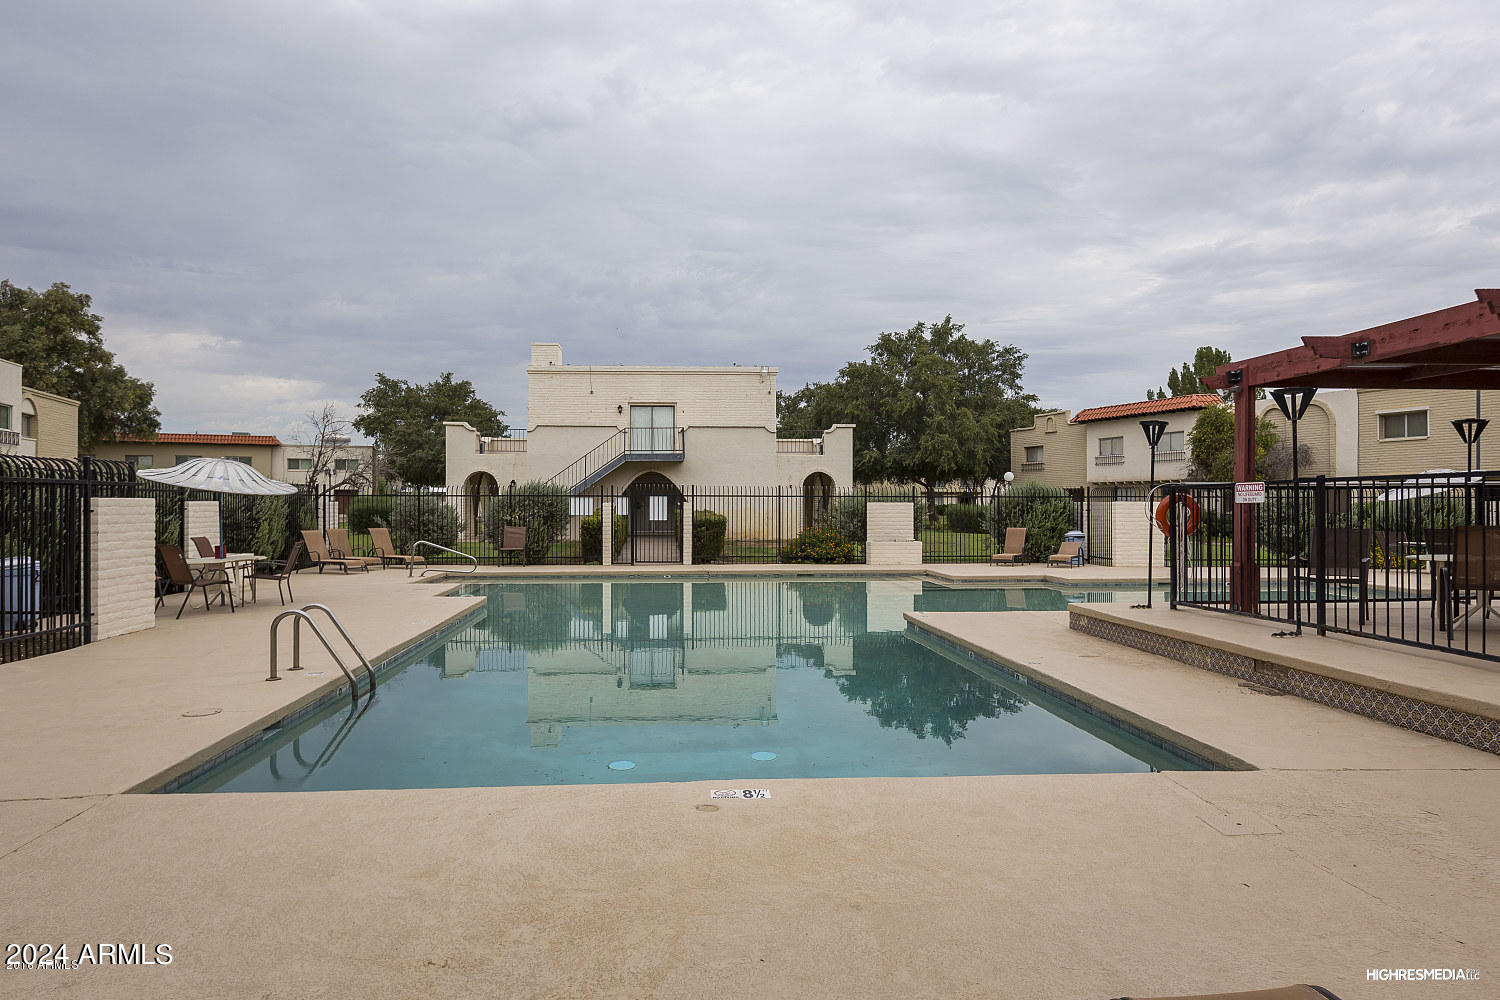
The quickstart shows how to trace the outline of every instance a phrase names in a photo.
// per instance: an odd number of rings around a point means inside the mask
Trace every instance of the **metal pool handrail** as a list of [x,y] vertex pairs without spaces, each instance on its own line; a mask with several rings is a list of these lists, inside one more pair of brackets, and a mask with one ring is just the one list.
[[369,693],[374,694],[376,681],[372,667],[330,610],[324,606],[314,604],[302,609],[289,609],[278,614],[270,625],[270,671],[267,681],[277,681],[281,679],[277,674],[278,658],[277,634],[281,622],[288,617],[295,618],[293,638],[293,664],[287,672],[303,669],[300,663],[300,627],[304,619],[350,682],[351,698],[358,699],[358,684],[356,678],[308,612],[308,610],[321,610],[328,616],[360,660],[367,672],[370,684]]
[[[426,540],[418,540],[411,545],[408,554],[408,576],[411,577],[416,561],[416,551],[418,547],[424,546],[459,556],[469,560],[472,566],[463,572],[472,573],[477,570],[478,561],[475,556]],[[435,568],[429,568],[423,570],[419,576],[426,575],[427,572],[443,572],[447,570]]]

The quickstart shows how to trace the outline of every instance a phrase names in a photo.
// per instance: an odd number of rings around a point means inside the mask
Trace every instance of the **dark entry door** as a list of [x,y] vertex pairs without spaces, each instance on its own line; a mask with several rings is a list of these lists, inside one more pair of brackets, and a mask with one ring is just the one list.
[[634,481],[626,492],[629,504],[631,561],[635,563],[675,563],[681,561],[681,519],[682,493],[665,477],[652,472]]

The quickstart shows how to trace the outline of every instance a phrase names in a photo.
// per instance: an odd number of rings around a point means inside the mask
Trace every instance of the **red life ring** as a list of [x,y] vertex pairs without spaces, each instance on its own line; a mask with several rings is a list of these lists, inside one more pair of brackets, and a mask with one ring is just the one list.
[[1187,521],[1184,534],[1190,535],[1196,531],[1200,522],[1200,508],[1191,495],[1184,493],[1172,493],[1163,498],[1158,505],[1155,512],[1155,522],[1164,535],[1170,534],[1169,511],[1174,502],[1185,507],[1187,511]]

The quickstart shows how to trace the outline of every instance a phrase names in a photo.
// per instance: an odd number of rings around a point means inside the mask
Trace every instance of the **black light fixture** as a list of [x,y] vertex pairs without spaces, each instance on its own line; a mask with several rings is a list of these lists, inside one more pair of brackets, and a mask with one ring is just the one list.
[[617,414],[623,414],[623,404],[619,404],[617,407]]
[[[1292,534],[1293,552],[1300,552],[1301,504],[1298,429],[1298,423],[1305,413],[1316,392],[1313,387],[1294,387],[1271,390],[1270,394],[1277,407],[1291,424],[1292,438],[1293,517]],[[1272,633],[1274,637],[1302,635],[1301,610],[1301,588],[1299,579],[1294,572],[1291,579],[1291,600],[1295,626],[1293,631]],[[1310,553],[1307,564],[1310,572],[1315,562],[1315,558]]]
[[1368,358],[1371,352],[1371,343],[1366,340],[1362,341],[1355,341],[1351,343],[1351,358],[1357,360]]
[[1243,369],[1232,369],[1225,373],[1226,382],[1227,386],[1233,390],[1238,388],[1242,384],[1243,376]]
[[[1481,436],[1489,423],[1488,419],[1477,417],[1454,419],[1451,424],[1467,447],[1467,474],[1465,482],[1466,506],[1472,502],[1472,492],[1467,486],[1474,469],[1475,451]],[[1469,519],[1472,524],[1472,515]]]
[[[1155,487],[1155,465],[1157,448],[1169,424],[1163,420],[1155,419],[1139,421],[1150,451],[1150,484],[1147,495],[1147,512],[1149,518],[1151,498]],[[1154,530],[1148,527],[1148,577],[1147,596],[1145,604],[1135,606],[1150,608],[1152,601],[1154,550]],[[1238,373],[1230,372],[1231,378]]]

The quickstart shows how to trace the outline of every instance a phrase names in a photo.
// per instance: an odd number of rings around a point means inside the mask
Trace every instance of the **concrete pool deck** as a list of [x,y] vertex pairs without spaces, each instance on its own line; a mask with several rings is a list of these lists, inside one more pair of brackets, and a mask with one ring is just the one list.
[[[1303,980],[1352,997],[1492,997],[1500,948],[1499,860],[1492,845],[1500,822],[1500,758],[1289,697],[1270,697],[1223,677],[1068,630],[1066,612],[923,615],[926,623],[1040,670],[1260,767],[1262,771],[766,782],[771,800],[709,802],[710,783],[178,796],[120,794],[336,680],[337,668],[309,655],[326,676],[265,683],[265,629],[278,607],[274,598],[235,615],[195,612],[155,630],[0,668],[0,943],[135,942],[172,944],[169,967],[94,966],[66,972],[0,971],[0,993],[33,996],[198,996],[1107,997],[1253,988]],[[296,578],[298,600],[332,605],[370,652],[399,648],[477,603],[389,572]],[[1366,982],[1367,968],[1480,968],[1479,983]],[[218,715],[184,719],[185,710],[218,706]]]

